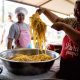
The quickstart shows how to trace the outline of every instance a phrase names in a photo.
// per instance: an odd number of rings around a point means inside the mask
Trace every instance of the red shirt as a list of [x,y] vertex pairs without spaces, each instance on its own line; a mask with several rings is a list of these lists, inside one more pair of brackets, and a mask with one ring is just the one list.
[[[80,53],[80,45],[73,41],[70,37],[66,35],[63,40],[62,50],[61,53],[61,57],[63,57],[65,59],[73,59],[79,55]],[[80,31],[80,28],[76,28],[76,30]],[[79,35],[79,37],[80,37],[80,36]]]

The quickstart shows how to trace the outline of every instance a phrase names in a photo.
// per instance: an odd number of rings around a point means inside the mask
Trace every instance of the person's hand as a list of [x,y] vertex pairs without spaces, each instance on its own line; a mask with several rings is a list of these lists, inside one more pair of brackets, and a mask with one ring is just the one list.
[[50,27],[56,29],[58,31],[63,30],[66,25],[65,23],[61,22],[57,22],[55,23]]
[[47,49],[49,50],[53,50],[54,52],[54,45],[52,44],[48,44]]
[[39,10],[38,8],[36,12],[38,12],[40,14],[44,12],[46,10],[43,8],[39,8]]

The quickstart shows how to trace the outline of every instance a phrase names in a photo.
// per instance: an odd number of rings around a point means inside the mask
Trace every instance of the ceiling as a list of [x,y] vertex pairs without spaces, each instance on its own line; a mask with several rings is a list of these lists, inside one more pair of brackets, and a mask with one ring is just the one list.
[[67,15],[72,15],[74,10],[74,4],[76,0],[7,0],[9,1],[16,2],[28,5],[36,7],[41,7],[46,8],[54,12],[56,12]]

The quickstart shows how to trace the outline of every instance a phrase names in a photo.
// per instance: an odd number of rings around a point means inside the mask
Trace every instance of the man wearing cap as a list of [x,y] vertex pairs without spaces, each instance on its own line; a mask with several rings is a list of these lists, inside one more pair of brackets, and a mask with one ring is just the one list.
[[31,46],[30,42],[31,44],[31,38],[29,28],[30,28],[28,24],[24,23],[25,15],[27,14],[27,10],[26,9],[22,7],[18,7],[17,9],[16,7],[15,13],[17,14],[18,22],[15,23],[11,26],[8,37],[8,47],[7,45],[8,49],[11,49],[13,40],[15,40],[16,49],[17,48],[30,48]]
[[52,23],[55,23],[52,25],[52,29],[53,28],[59,31],[59,30],[63,30],[66,34],[66,35],[63,40],[62,48],[61,53],[60,68],[59,72],[55,75],[59,78],[64,78],[66,80],[80,80],[80,0],[77,0],[75,3],[74,14],[75,18],[68,18],[64,19],[59,17],[48,10],[46,9],[39,9],[36,11],[40,14],[43,12],[48,18]]

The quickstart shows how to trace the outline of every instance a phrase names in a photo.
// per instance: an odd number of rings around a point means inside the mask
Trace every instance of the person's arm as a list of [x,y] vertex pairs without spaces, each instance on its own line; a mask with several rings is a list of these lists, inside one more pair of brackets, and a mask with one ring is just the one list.
[[8,43],[7,47],[8,49],[12,49],[12,42],[13,40],[9,38],[8,39]]
[[70,26],[70,25],[65,24],[66,29],[65,27],[64,29],[65,33],[73,40],[77,43],[80,44],[80,38],[79,35],[80,37],[80,32],[76,30],[71,27]]
[[5,29],[2,34],[1,45],[3,42],[4,35],[5,33]]
[[8,40],[7,49],[12,49],[12,44],[15,34],[15,30],[14,25],[13,23],[9,31]]
[[80,39],[79,35],[80,37],[80,32],[76,30],[69,25],[61,22],[56,22],[58,23],[54,23],[52,27],[53,28],[59,31],[59,30],[63,30],[69,37],[77,43],[80,44]]
[[48,19],[53,23],[57,22],[58,21],[62,21],[63,18],[61,18],[56,15],[47,9],[41,8],[43,9],[38,9],[36,12],[40,13],[39,14],[43,13],[46,17],[47,16]]

